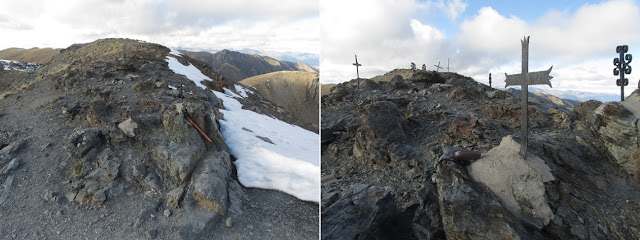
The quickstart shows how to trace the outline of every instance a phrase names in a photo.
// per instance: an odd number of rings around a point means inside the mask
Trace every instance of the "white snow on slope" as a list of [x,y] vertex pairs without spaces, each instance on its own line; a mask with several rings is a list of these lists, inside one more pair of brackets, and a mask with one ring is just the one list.
[[27,62],[8,60],[1,60],[0,58],[0,68],[2,68],[2,70],[13,70],[27,72],[32,72],[38,69],[43,65],[41,64],[31,63]]
[[2,69],[5,70],[10,70],[11,68],[9,64],[12,62],[8,60],[0,60],[0,66],[2,66]]
[[182,54],[182,53],[175,49],[171,48],[170,49],[170,54],[172,54],[176,56],[181,56]]
[[[239,95],[228,89],[224,89],[225,93],[213,91],[216,96],[223,100],[225,109],[220,111],[224,114],[224,120],[220,120],[221,131],[230,150],[232,155],[237,158],[235,162],[240,183],[247,187],[252,187],[279,190],[294,196],[302,200],[320,202],[320,175],[319,138],[318,134],[306,130],[271,117],[259,114],[252,111],[242,109],[242,104],[234,98],[241,98],[247,94],[242,90],[238,90],[242,86],[236,85],[235,89],[241,94]],[[168,56],[169,67],[176,73],[185,75],[199,86],[205,88],[199,82],[204,75],[191,65],[187,66],[182,65],[174,58]],[[271,143],[259,138],[268,138]]]
[[224,92],[224,94],[229,95],[231,97],[237,98],[241,98],[243,97],[239,95],[229,89],[225,88],[223,88]]
[[212,80],[205,75],[199,70],[194,66],[190,64],[186,66],[181,63],[174,57],[167,56],[166,62],[167,61],[170,69],[172,69],[175,73],[185,75],[189,79],[193,81],[199,87],[206,89],[206,87],[200,82],[203,80]]
[[248,97],[247,93],[251,93],[254,94],[254,92],[248,89],[241,85],[237,84],[234,84],[235,88],[236,92],[237,92],[243,97]]
[[[238,178],[244,186],[280,190],[303,200],[319,202],[320,173],[319,152],[319,138],[317,134],[273,118],[243,109],[240,102],[228,95],[213,91],[217,96],[224,101],[225,110],[220,110],[224,115],[224,121],[220,121],[221,130],[227,144],[231,150],[231,154],[238,158],[235,162],[238,174]],[[258,136],[268,138],[273,144],[258,138]]]

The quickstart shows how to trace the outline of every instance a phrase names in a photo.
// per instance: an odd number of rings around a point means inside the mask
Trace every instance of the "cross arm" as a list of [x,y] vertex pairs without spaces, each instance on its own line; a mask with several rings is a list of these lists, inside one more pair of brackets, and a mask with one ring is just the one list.
[[[551,66],[548,70],[544,71],[533,72],[527,73],[528,77],[527,85],[541,85],[545,84],[553,87],[550,81],[553,77],[549,75],[553,66]],[[525,77],[522,73],[520,74],[514,74],[510,75],[505,73],[506,78],[505,81],[506,84],[505,87],[512,86],[522,86],[525,81]]]

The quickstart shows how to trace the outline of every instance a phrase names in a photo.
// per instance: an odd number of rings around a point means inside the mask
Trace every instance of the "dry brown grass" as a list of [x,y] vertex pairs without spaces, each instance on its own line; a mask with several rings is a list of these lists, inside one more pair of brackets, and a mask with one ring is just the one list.
[[384,82],[391,81],[391,80],[395,75],[399,75],[403,77],[405,79],[411,78],[414,72],[413,70],[409,69],[395,69],[391,71],[382,75],[381,75],[371,78],[371,80],[378,82]]
[[214,211],[224,216],[224,212],[222,212],[220,205],[215,201],[208,199],[205,195],[205,194],[198,191],[193,191],[193,196],[195,199],[199,204],[201,206],[207,210],[212,211]]
[[279,106],[281,106],[301,120],[314,126],[318,126],[319,110],[319,96],[318,75],[311,73],[299,71],[279,71],[251,77],[239,82],[244,85],[254,87],[260,95]]
[[321,84],[321,96],[324,96],[330,93],[332,87],[336,86],[336,84]]
[[0,100],[2,100],[7,97],[11,95],[15,94],[24,90],[36,83],[39,80],[37,79],[32,81],[24,83],[21,85],[17,87],[4,92],[0,93]]
[[0,51],[0,59],[19,61],[23,61],[33,63],[38,63],[43,64],[49,62],[53,57],[55,55],[59,53],[61,49],[43,48],[33,48],[29,49],[15,48],[8,48]]

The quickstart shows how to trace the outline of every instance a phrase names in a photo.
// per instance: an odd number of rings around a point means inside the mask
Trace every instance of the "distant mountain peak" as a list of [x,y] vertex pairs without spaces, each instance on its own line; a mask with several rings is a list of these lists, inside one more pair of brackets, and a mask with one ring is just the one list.
[[224,77],[232,82],[237,82],[250,77],[272,72],[281,71],[298,71],[309,72],[314,74],[318,74],[318,70],[305,63],[301,62],[294,63],[294,62],[276,60],[275,58],[267,56],[263,56],[255,53],[249,54],[225,49],[215,53],[205,52],[196,52],[181,50],[181,52],[193,58],[206,63],[213,69],[223,75]]

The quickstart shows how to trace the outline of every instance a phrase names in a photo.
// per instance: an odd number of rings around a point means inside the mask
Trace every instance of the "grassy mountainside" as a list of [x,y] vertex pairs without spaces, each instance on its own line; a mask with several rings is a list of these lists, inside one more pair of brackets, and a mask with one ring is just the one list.
[[284,108],[303,121],[311,124],[318,128],[318,119],[319,115],[318,100],[319,82],[318,75],[312,73],[297,71],[280,71],[259,75],[245,79],[239,82],[244,85],[254,87],[258,93],[265,98]]
[[281,71],[300,71],[318,74],[318,70],[311,67],[304,63],[296,63],[285,61],[281,61],[268,57],[255,54],[244,54],[239,52],[224,50],[216,53],[202,52],[193,52],[180,50],[181,52],[193,58],[206,63],[229,80],[233,82],[237,82],[243,79],[250,77],[272,72]]
[[0,51],[0,59],[9,60],[30,62],[31,63],[38,63],[43,64],[49,61],[52,57],[60,52],[60,49],[44,48],[33,48],[29,49],[15,48],[8,48]]
[[321,84],[321,96],[324,96],[330,93],[331,88],[336,85],[336,84],[331,83],[333,84]]
[[405,79],[411,78],[413,74],[416,72],[410,69],[395,69],[393,70],[382,75],[381,75],[371,78],[371,80],[378,82],[386,82],[391,81],[391,80],[395,75],[399,75],[403,77]]

